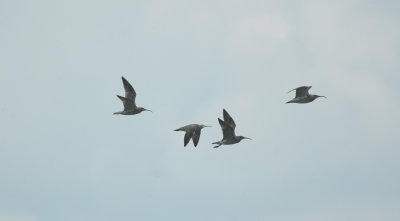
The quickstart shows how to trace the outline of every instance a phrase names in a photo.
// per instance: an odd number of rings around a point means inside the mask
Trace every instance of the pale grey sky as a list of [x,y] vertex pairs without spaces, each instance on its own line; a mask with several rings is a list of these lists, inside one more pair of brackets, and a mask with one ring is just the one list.
[[[99,221],[118,220],[237,221],[300,221],[341,220],[350,221],[400,220],[400,142],[398,137],[400,100],[400,91],[397,84],[400,80],[400,18],[398,1],[316,1],[220,0],[206,1],[162,0],[144,1],[44,1],[0,1],[0,177],[0,221]],[[237,123],[237,134],[254,138],[235,145],[213,149],[211,142],[221,140],[222,134],[216,118],[222,117],[222,108],[227,109]],[[123,95],[122,74],[130,81],[137,93],[137,104],[154,111],[134,116],[116,116],[111,114],[122,109],[122,104],[115,95]],[[214,126],[203,130],[198,147],[183,147],[183,133],[172,130],[190,123],[200,123]],[[305,105],[285,104],[295,93],[286,94],[290,89],[304,85],[312,85],[311,93],[328,96]]]

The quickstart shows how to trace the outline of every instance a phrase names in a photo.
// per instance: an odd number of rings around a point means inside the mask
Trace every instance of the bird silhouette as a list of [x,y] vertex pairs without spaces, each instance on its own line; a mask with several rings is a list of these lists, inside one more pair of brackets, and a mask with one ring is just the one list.
[[294,90],[296,90],[296,97],[291,100],[285,103],[309,103],[313,101],[317,98],[320,97],[322,97],[326,98],[325,96],[313,95],[308,93],[309,89],[313,86],[303,86],[291,90],[286,93],[288,93]]
[[234,144],[239,142],[243,139],[251,139],[247,137],[241,136],[236,136],[235,133],[236,124],[232,118],[224,108],[223,110],[223,114],[224,120],[218,119],[220,125],[223,133],[223,139],[220,141],[218,141],[211,144],[218,144],[213,148],[217,148],[222,145],[227,145]]
[[179,128],[173,131],[185,131],[184,142],[184,144],[185,148],[188,143],[189,143],[190,139],[192,139],[194,145],[196,148],[199,141],[201,133],[201,129],[202,129],[205,127],[211,127],[200,124],[191,124],[183,127]]
[[117,96],[122,102],[124,106],[124,110],[123,111],[115,112],[114,114],[130,115],[134,115],[142,112],[143,111],[148,111],[153,112],[150,110],[146,109],[142,107],[137,107],[135,101],[136,97],[136,93],[134,89],[130,83],[122,76],[122,79],[125,91],[125,97],[118,95]]

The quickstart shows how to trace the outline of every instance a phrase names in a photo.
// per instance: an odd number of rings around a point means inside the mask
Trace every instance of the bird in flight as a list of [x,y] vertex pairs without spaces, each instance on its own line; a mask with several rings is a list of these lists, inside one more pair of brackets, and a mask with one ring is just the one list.
[[192,124],[179,128],[173,131],[185,131],[184,142],[184,144],[185,148],[189,142],[191,138],[195,147],[196,147],[199,141],[201,133],[201,129],[202,129],[205,127],[210,127],[212,126],[207,126],[200,124]]
[[296,90],[296,97],[291,100],[285,103],[308,103],[313,101],[317,98],[319,97],[323,97],[326,98],[325,96],[313,95],[308,93],[309,89],[313,86],[302,86],[289,91],[288,93],[294,90]]
[[123,111],[115,112],[114,114],[130,115],[134,115],[142,112],[143,111],[150,111],[151,113],[151,110],[146,109],[142,107],[137,107],[135,101],[136,97],[136,93],[134,89],[130,83],[122,76],[122,79],[125,91],[125,97],[118,95],[117,96],[122,102],[124,106],[124,110]]
[[218,141],[211,144],[218,144],[213,148],[217,148],[222,145],[228,145],[238,143],[243,139],[252,139],[242,136],[236,136],[235,133],[235,129],[236,125],[233,119],[232,118],[224,108],[223,110],[223,114],[224,120],[218,119],[220,125],[223,133],[223,139],[220,141]]

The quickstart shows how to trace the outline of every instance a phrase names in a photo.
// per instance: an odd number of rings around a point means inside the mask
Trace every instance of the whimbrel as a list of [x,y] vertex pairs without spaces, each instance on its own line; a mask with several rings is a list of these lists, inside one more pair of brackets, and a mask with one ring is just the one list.
[[192,137],[192,139],[193,143],[195,147],[197,146],[201,133],[201,129],[205,127],[211,127],[200,124],[191,124],[183,127],[179,128],[173,131],[185,131],[184,142],[184,146],[186,147]]
[[313,95],[308,93],[309,89],[313,86],[302,86],[289,91],[288,93],[294,90],[296,90],[296,97],[291,100],[285,103],[308,103],[313,101],[317,98],[319,97],[323,97],[327,98],[325,96]]
[[218,118],[219,123],[221,127],[223,134],[223,139],[220,141],[212,143],[212,144],[216,144],[218,145],[213,147],[216,148],[220,147],[218,146],[225,145],[234,144],[239,142],[243,139],[252,139],[242,136],[236,136],[235,133],[235,129],[236,125],[233,119],[232,118],[225,109],[223,109],[223,113],[224,121]]
[[122,101],[124,106],[124,110],[119,112],[115,112],[114,114],[130,115],[134,115],[142,112],[143,111],[150,111],[151,113],[151,110],[146,109],[142,107],[137,107],[135,102],[136,94],[135,90],[134,89],[130,83],[122,76],[122,79],[125,91],[125,97],[124,97],[117,95],[118,98]]

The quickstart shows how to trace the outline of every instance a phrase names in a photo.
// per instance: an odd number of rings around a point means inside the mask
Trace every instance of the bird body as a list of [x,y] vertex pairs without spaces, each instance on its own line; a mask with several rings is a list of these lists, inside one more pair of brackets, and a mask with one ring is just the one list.
[[194,145],[196,148],[199,141],[201,133],[201,129],[205,127],[211,127],[200,124],[190,124],[177,129],[174,131],[185,131],[184,142],[184,144],[185,148],[188,143],[189,143],[190,139],[192,139]]
[[113,114],[130,115],[134,115],[142,112],[143,111],[151,111],[142,107],[137,107],[135,101],[136,97],[136,93],[134,89],[130,83],[123,77],[121,77],[122,79],[125,91],[125,97],[118,95],[117,96],[122,102],[124,106],[124,110],[122,111],[116,112]]
[[296,97],[285,103],[309,103],[313,101],[319,97],[327,97],[323,96],[309,94],[309,89],[313,86],[302,86],[289,91],[288,93],[294,90],[296,90]]
[[233,119],[232,118],[224,108],[223,110],[223,114],[224,120],[218,119],[220,125],[223,133],[223,139],[220,141],[214,142],[211,144],[218,144],[213,148],[217,148],[222,145],[227,145],[239,143],[242,139],[251,139],[243,136],[236,136],[235,133],[235,129],[236,125]]

